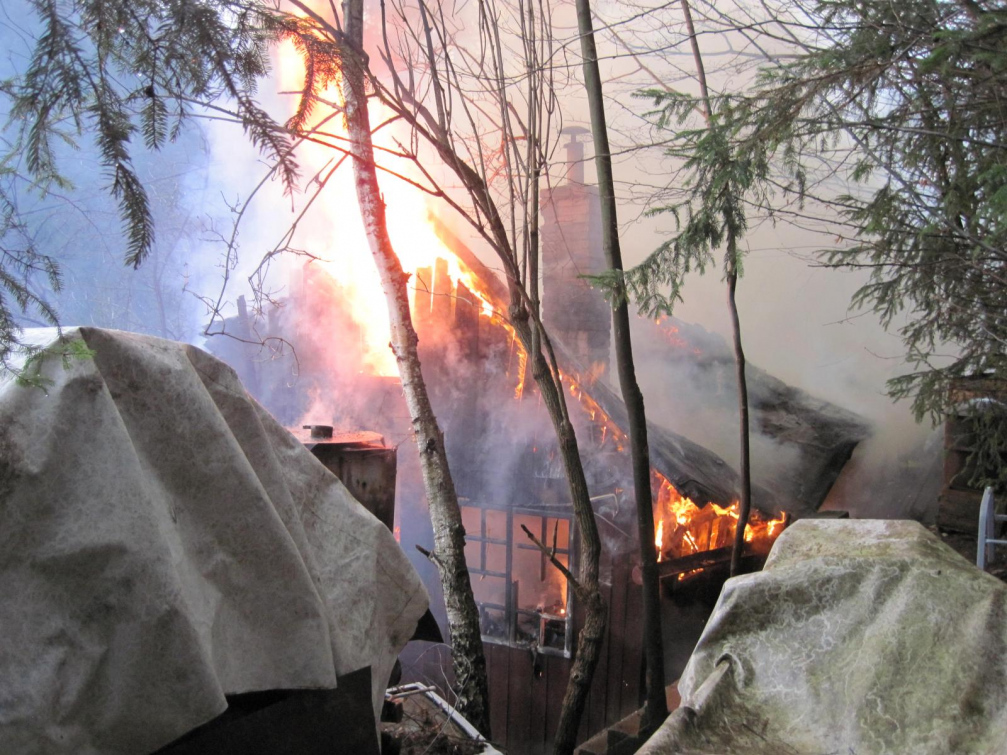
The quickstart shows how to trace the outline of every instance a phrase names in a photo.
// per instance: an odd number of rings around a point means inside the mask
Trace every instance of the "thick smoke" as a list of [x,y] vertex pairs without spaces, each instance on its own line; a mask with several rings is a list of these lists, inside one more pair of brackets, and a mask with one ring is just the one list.
[[[153,258],[137,273],[121,266],[124,246],[113,199],[108,198],[92,144],[60,158],[78,188],[66,198],[31,199],[28,205],[40,245],[63,262],[66,287],[62,296],[50,293],[65,322],[129,329],[206,344],[240,364],[249,387],[289,425],[325,421],[343,429],[376,429],[390,442],[408,447],[406,413],[394,378],[361,381],[360,313],[317,304],[298,311],[293,304],[316,279],[298,252],[316,255],[335,269],[367,268],[374,265],[362,243],[358,210],[345,186],[349,166],[342,168],[289,244],[283,240],[320,177],[319,164],[304,158],[305,195],[286,199],[236,123],[195,118],[181,140],[160,154],[137,153],[138,168],[151,186],[159,241]],[[826,235],[766,224],[745,238],[750,250],[738,292],[744,343],[749,362],[818,398],[861,415],[874,426],[874,435],[855,452],[856,484],[846,480],[829,504],[857,512],[929,516],[929,483],[916,473],[934,467],[929,425],[916,425],[906,404],[893,404],[885,394],[885,381],[905,369],[899,340],[882,329],[873,314],[848,313],[848,301],[865,276],[816,267],[811,252],[832,242]],[[664,361],[638,338],[639,371],[652,420],[705,445],[736,466],[738,456],[730,364],[704,370],[686,360]],[[499,403],[498,388],[483,389],[477,397],[487,418],[474,445],[472,428],[448,427],[449,444],[458,439],[463,459],[484,454],[495,461],[478,475],[485,494],[508,498],[528,462],[524,437],[547,456],[552,432],[537,401]],[[672,175],[654,150],[633,153],[621,146],[616,169],[622,205],[624,251],[628,265],[641,261],[674,227],[670,220],[641,218],[639,198]],[[676,315],[722,337],[730,337],[724,285],[714,272],[688,279]],[[768,481],[795,468],[795,450],[771,436],[755,434],[752,450],[757,477]],[[644,104],[627,96],[645,84],[630,76],[608,90],[625,107],[612,113],[619,138],[638,141]],[[259,88],[262,104],[281,122],[293,107],[298,73],[278,65],[276,79]],[[445,415],[466,399],[466,390],[477,380],[505,382],[497,375],[465,375],[450,347],[445,348],[449,366],[441,379],[459,380],[457,388],[442,388]],[[2,28],[4,76],[25,66],[30,48],[26,32],[9,23]],[[895,478],[903,488],[923,491],[908,503],[893,504],[867,492],[875,480]],[[586,121],[582,94],[575,83],[561,95],[568,123]],[[252,342],[266,339],[266,346],[246,345],[223,336],[199,337],[217,304],[228,325],[215,321],[212,328]],[[260,270],[263,259],[287,245],[291,249]],[[551,183],[560,184],[566,165],[554,164]],[[590,146],[585,164],[588,182],[594,180]],[[612,81],[629,61],[612,61]],[[245,297],[247,317],[238,318],[238,296]],[[393,210],[393,190],[394,179],[383,176]],[[472,248],[492,262],[471,233]],[[377,287],[369,298],[384,308]]]
[[[931,422],[916,423],[908,402],[895,403],[887,394],[886,381],[908,370],[898,337],[883,329],[874,313],[849,311],[849,301],[867,274],[822,268],[810,252],[825,247],[831,239],[783,226],[760,228],[749,237],[750,249],[738,295],[743,344],[748,362],[817,398],[862,416],[872,427],[872,435],[859,445],[845,476],[856,470],[856,485],[846,480],[834,492],[825,508],[847,509],[856,517],[907,516],[930,522],[935,515],[940,461],[939,445]],[[735,407],[711,422],[707,401],[726,409],[735,402],[733,364],[720,365],[713,374],[690,363],[660,363],[648,355],[646,339],[640,339],[642,358],[641,380],[652,416],[714,450],[732,464],[737,464],[739,449]],[[694,276],[688,279],[675,315],[722,336],[728,350],[731,336],[725,285],[716,271],[704,277]],[[754,476],[767,480],[791,467],[790,452],[774,439],[759,434],[757,427],[752,443]],[[660,231],[638,227],[632,233],[653,243]],[[706,396],[705,401],[676,400],[675,386],[682,385],[687,396]]]

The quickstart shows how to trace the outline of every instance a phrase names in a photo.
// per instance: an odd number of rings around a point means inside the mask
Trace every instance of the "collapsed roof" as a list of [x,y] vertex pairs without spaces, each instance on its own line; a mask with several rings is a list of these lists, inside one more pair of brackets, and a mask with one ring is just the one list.
[[[700,506],[710,502],[726,507],[737,500],[740,484],[738,475],[722,458],[685,437],[670,431],[648,419],[647,430],[651,466],[671,482],[681,494],[690,498]],[[583,377],[589,373],[560,342],[554,341],[554,348],[562,368],[576,377],[611,420],[624,432],[628,432],[628,414],[624,400],[604,379]],[[776,511],[775,503],[768,493],[760,491],[758,506],[768,513]]]
[[[754,436],[772,441],[772,452],[782,451],[789,464],[753,465],[753,505],[768,514],[777,515],[785,510],[794,517],[816,512],[858,443],[870,436],[872,427],[861,417],[791,386],[751,364],[746,371]],[[733,354],[724,339],[698,326],[675,320],[662,324],[634,317],[634,344],[638,366],[648,364],[659,374],[683,375],[683,364],[689,372],[689,380],[662,380],[676,405],[699,407],[705,417],[685,424],[694,432],[703,424],[730,427],[733,439],[737,437],[737,416]],[[738,473],[721,455],[652,420],[659,416],[664,424],[673,418],[649,405],[648,436],[652,467],[701,507],[709,501],[727,507],[738,498],[740,483]],[[623,433],[629,429],[626,408],[620,394],[602,378],[593,378],[591,365],[583,365],[555,333],[550,333],[561,370],[575,377]],[[441,239],[483,286],[482,293],[498,311],[507,312],[508,292],[497,276],[466,245],[433,217]]]
[[[781,510],[798,517],[814,512],[821,505],[856,446],[872,434],[872,425],[860,416],[788,384],[748,362],[746,371],[751,425],[753,483],[764,489],[755,493],[755,506],[774,514]],[[725,339],[698,326],[672,318],[658,322],[638,318],[633,324],[639,364],[663,377],[654,386],[653,405],[664,409],[663,419],[699,432],[698,440],[723,452],[736,454],[738,429],[737,384],[734,352]]]

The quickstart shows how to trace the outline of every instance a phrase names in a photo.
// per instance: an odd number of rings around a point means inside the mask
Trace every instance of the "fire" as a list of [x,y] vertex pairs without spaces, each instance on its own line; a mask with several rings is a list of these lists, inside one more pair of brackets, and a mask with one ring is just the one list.
[[[732,546],[739,518],[740,502],[736,501],[726,508],[710,501],[701,507],[689,498],[681,495],[671,482],[656,470],[652,468],[652,481],[655,494],[655,545],[658,563],[665,560]],[[609,439],[614,442],[618,451],[624,453],[628,447],[628,437],[603,410],[575,376],[565,373],[560,376],[568,385],[570,394],[600,431],[597,437],[598,445],[604,446]],[[785,515],[777,519],[766,519],[757,511],[752,511],[745,529],[743,540],[759,552],[767,549],[786,523]]]
[[[362,369],[381,377],[398,374],[391,348],[387,303],[365,234],[357,202],[351,166],[347,160],[335,171],[348,144],[342,117],[333,117],[335,110],[320,104],[315,110],[312,125],[321,126],[315,141],[302,143],[298,156],[305,174],[312,177],[304,196],[312,198],[315,189],[324,187],[309,215],[298,222],[298,245],[314,256],[338,284],[334,292],[344,301],[342,307],[359,328]],[[437,232],[425,194],[415,185],[379,170],[379,181],[389,216],[388,231],[411,289],[429,291],[429,311],[413,312],[419,320],[451,307],[461,284],[478,299],[479,315],[506,330],[510,338],[511,371],[517,375],[515,398],[523,397],[528,358],[513,329],[481,281],[458,258]],[[655,546],[660,560],[723,547],[732,543],[738,519],[738,503],[725,509],[711,502],[702,507],[680,494],[656,469],[653,473],[657,493]],[[592,385],[603,369],[595,365],[585,377],[562,376],[573,398],[599,429],[599,445],[613,444],[619,453],[628,450],[628,437],[581,385]],[[395,134],[396,124],[379,128],[374,135],[379,164],[420,183],[423,178],[409,174],[409,165],[391,155],[399,151],[396,139],[408,144],[408,134]],[[282,91],[299,93],[303,85],[304,63],[291,41],[280,47],[277,69]],[[783,519],[764,521],[755,512],[745,531],[745,541],[756,545],[773,540],[785,523]],[[689,347],[672,322],[658,322],[668,341],[676,346]],[[373,125],[392,120],[375,98],[371,101]],[[342,103],[338,85],[319,95],[318,102]],[[291,113],[296,105],[295,97],[291,97]],[[410,296],[414,309],[418,297]],[[448,298],[452,304],[439,307]]]
[[690,349],[694,355],[700,356],[703,352],[700,348],[693,346],[690,342],[680,335],[680,329],[673,323],[669,317],[662,315],[653,320],[658,327],[660,333],[666,342],[672,346],[681,349]]
[[629,442],[628,436],[622,431],[602,409],[598,403],[592,398],[573,377],[564,373],[560,378],[569,382],[569,391],[592,421],[601,428],[601,440],[602,446],[610,437],[619,452],[624,452]]
[[[309,126],[319,127],[314,140],[300,145],[298,155],[304,174],[310,177],[304,196],[309,200],[324,185],[309,214],[298,222],[297,245],[319,259],[318,263],[337,283],[343,306],[360,330],[362,369],[372,375],[391,376],[399,374],[390,346],[390,330],[387,303],[361,220],[349,159],[333,172],[348,145],[342,116],[333,117],[334,109],[321,103],[342,104],[342,94],[335,83],[320,95]],[[416,186],[380,170],[377,175],[388,212],[388,232],[411,289],[426,285],[417,274],[422,268],[434,268],[438,260],[446,262],[450,291],[431,286],[432,299],[452,297],[460,282],[479,300],[481,316],[504,322],[479,280],[460,262],[436,232],[425,193]],[[281,91],[291,92],[291,114],[303,85],[304,63],[293,42],[287,41],[279,47],[277,69]],[[400,151],[395,139],[408,143],[408,135],[395,133],[395,124],[377,130],[374,136],[378,165],[407,176],[410,166],[392,154]],[[376,125],[389,121],[390,113],[372,99],[371,122]],[[411,180],[422,183],[419,177],[408,175]],[[522,350],[517,359],[527,359]]]
[[[711,501],[701,508],[691,499],[680,494],[671,482],[658,472],[652,471],[652,478],[656,493],[655,513],[658,536],[655,543],[658,551],[658,560],[662,561],[666,554],[675,558],[732,546],[739,517],[740,502],[736,501],[729,507],[722,507]],[[777,519],[766,520],[758,511],[752,511],[745,529],[744,540],[760,549],[770,545],[786,523],[785,515]],[[666,530],[664,526],[666,522],[670,525]]]
[[507,326],[511,333],[511,339],[512,347],[517,353],[518,367],[517,365],[518,382],[516,386],[514,396],[517,401],[522,398],[524,389],[527,369],[527,361],[528,357],[527,353],[521,345],[509,324]]

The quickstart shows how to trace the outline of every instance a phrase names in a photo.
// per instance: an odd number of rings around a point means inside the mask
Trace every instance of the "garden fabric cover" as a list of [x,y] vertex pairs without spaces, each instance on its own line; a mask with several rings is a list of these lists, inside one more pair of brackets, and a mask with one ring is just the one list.
[[1007,753],[1007,585],[977,569],[916,522],[863,520],[801,520],[778,538],[763,571],[729,580],[679,683],[682,704],[638,753],[645,755],[821,755],[831,753],[862,755],[997,754]]
[[144,755],[224,712],[226,694],[272,689],[335,688],[337,675],[371,666],[375,717],[378,721],[384,686],[397,656],[429,605],[425,588],[390,532],[350,496],[342,484],[245,392],[232,369],[195,347],[133,334],[80,327],[65,334],[94,350],[93,359],[46,358],[41,374],[53,382],[44,390],[8,382],[0,388],[0,754]]

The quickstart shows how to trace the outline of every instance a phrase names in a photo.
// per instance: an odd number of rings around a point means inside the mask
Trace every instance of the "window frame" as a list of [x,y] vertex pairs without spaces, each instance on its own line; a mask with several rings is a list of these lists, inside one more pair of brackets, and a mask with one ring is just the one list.
[[[465,542],[479,544],[479,564],[474,564],[465,556],[469,573],[472,578],[482,577],[503,578],[505,590],[504,604],[475,600],[479,611],[482,641],[490,643],[528,649],[529,643],[519,641],[517,637],[518,617],[523,616],[533,618],[540,626],[537,652],[571,659],[573,650],[573,590],[567,584],[564,624],[564,644],[562,648],[547,646],[542,642],[546,621],[557,621],[538,611],[518,608],[516,604],[518,596],[513,577],[514,550],[530,550],[539,554],[543,576],[546,570],[556,568],[533,542],[514,541],[514,521],[516,516],[536,518],[540,523],[536,537],[548,546],[552,535],[546,531],[550,519],[567,521],[567,548],[556,548],[556,556],[567,556],[568,568],[575,573],[576,557],[575,519],[568,505],[554,510],[467,502],[461,505],[462,512],[469,510],[478,513],[479,531],[474,533],[466,531]],[[487,622],[487,609],[502,612],[506,625],[506,637],[487,635],[482,630]],[[486,568],[488,545],[503,545],[506,550],[505,573]],[[487,536],[487,512],[502,512],[506,518],[505,538]]]

